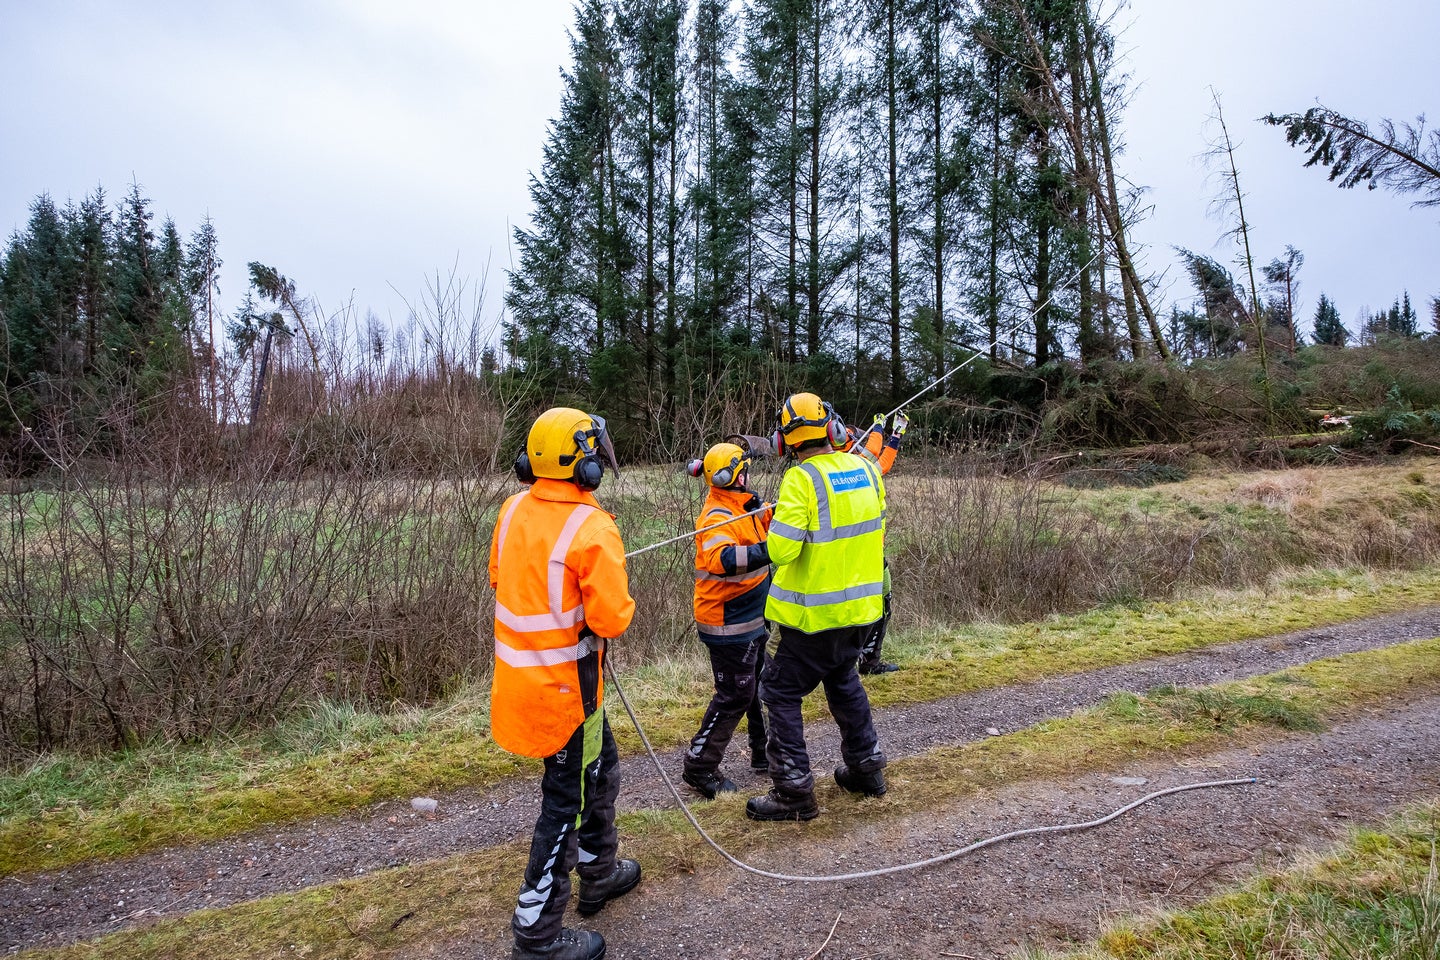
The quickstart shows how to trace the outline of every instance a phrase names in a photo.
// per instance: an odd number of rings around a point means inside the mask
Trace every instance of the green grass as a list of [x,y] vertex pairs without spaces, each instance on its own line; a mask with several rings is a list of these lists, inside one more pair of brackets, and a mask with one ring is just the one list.
[[[768,852],[773,860],[790,840],[802,835],[808,843],[845,835],[862,822],[915,816],[954,805],[999,786],[1078,772],[1117,768],[1146,756],[1168,756],[1176,761],[1239,745],[1256,745],[1292,734],[1297,716],[1319,726],[1368,707],[1430,696],[1440,690],[1440,638],[1436,638],[1324,660],[1277,674],[1191,691],[1170,690],[1135,699],[1135,710],[1119,716],[1110,704],[985,741],[942,748],[890,765],[891,790],[882,800],[857,800],[830,784],[822,787],[827,816],[810,824],[777,825],[773,830],[756,831],[743,816],[744,797],[730,796],[700,806],[696,813],[717,841],[743,859]],[[403,868],[171,920],[64,949],[25,954],[31,960],[89,958],[155,958],[181,956],[267,957],[296,954],[315,958],[368,958],[392,956],[403,950],[501,928],[513,904],[514,878],[526,854],[526,844],[512,843],[424,865]],[[699,845],[678,810],[647,810],[623,814],[619,822],[624,852],[641,860],[647,876],[660,879],[723,866],[718,856]],[[1216,725],[1211,707],[1218,703],[1238,705],[1225,728]]]
[[1375,829],[1359,830],[1324,855],[1313,855],[1292,868],[1268,872],[1187,910],[1152,919],[1114,921],[1094,944],[1076,951],[1042,956],[1072,960],[1193,960],[1217,957],[1284,957],[1299,960],[1432,960],[1440,955],[1440,887],[1437,883],[1437,844],[1440,840],[1440,803],[1439,799],[1416,805]]
[[[117,756],[87,759],[61,754],[0,780],[0,875],[53,868],[88,859],[117,857],[178,842],[217,838],[250,829],[353,809],[378,800],[495,782],[536,768],[533,762],[503,752],[488,739],[487,696],[481,690],[439,708],[388,716],[319,707],[266,735],[209,746],[138,748]],[[1440,602],[1440,569],[1391,576],[1382,582],[1362,573],[1313,572],[1272,592],[1222,592],[1180,602],[1116,607],[1016,626],[979,625],[956,632],[897,637],[886,649],[907,668],[869,682],[871,701],[877,706],[930,701],[964,692],[1125,663],[1360,617]],[[685,743],[710,694],[709,676],[696,643],[692,659],[674,658],[630,670],[622,648],[615,651],[626,689],[658,749]],[[639,741],[627,724],[617,720],[614,728],[623,753],[639,752]],[[811,716],[824,712],[821,704],[810,704]]]

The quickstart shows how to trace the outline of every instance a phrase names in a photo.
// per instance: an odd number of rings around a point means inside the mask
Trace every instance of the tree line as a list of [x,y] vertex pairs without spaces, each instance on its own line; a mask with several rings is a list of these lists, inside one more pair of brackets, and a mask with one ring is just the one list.
[[853,405],[895,401],[977,351],[991,363],[1029,366],[1171,356],[1170,343],[1130,254],[1127,233],[1137,215],[1136,195],[1116,170],[1125,93],[1109,22],[1086,0],[695,0],[583,0],[577,5],[562,101],[531,184],[532,222],[514,233],[519,259],[510,276],[506,348],[511,360],[557,389],[583,391],[613,415],[661,423],[675,398],[749,379],[767,365]]
[[168,217],[156,231],[150,202],[135,183],[113,208],[102,188],[60,208],[47,194],[35,199],[26,229],[13,235],[0,257],[0,372],[7,409],[0,421],[0,446],[15,448],[24,432],[43,435],[57,443],[39,445],[53,451],[63,445],[64,425],[81,418],[95,424],[142,415],[145,406],[179,390],[198,403],[207,395],[206,378],[191,375],[215,358],[214,324],[218,317],[218,238],[208,218],[186,238]]
[[[557,392],[571,391],[616,416],[664,426],[677,403],[716,391],[734,399],[756,380],[810,385],[856,413],[896,402],[977,351],[989,369],[1099,371],[1106,363],[1154,358],[1186,361],[1256,350],[1267,382],[1266,347],[1292,353],[1306,342],[1296,315],[1303,254],[1292,246],[1266,264],[1249,262],[1245,284],[1214,258],[1181,251],[1198,295],[1195,308],[1157,312],[1131,256],[1128,233],[1142,211],[1118,169],[1127,94],[1108,13],[1092,0],[580,0],[561,100],[531,185],[532,223],[515,231],[518,260],[510,275],[505,349],[511,362]],[[1268,119],[1343,181],[1424,194],[1435,191],[1435,151],[1415,128],[1384,123],[1379,134],[1326,108]],[[1312,320],[1315,341],[1343,346],[1350,334],[1325,297]],[[1362,320],[1361,341],[1417,331],[1397,299],[1397,316]]]

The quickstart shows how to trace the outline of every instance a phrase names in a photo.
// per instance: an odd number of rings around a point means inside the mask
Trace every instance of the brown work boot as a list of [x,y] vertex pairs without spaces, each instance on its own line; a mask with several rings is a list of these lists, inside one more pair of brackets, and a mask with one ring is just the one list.
[[863,794],[870,797],[881,797],[888,791],[883,772],[879,770],[869,773],[853,772],[846,764],[835,768],[834,775],[836,783],[849,792]]
[[754,797],[747,801],[746,814],[750,819],[761,821],[807,821],[815,818],[820,812],[812,792],[798,795],[783,793],[773,788],[766,795]]
[[603,937],[598,933],[564,927],[560,934],[549,943],[542,946],[523,946],[516,942],[512,950],[511,960],[603,960],[606,954],[606,947]]
[[621,859],[616,862],[615,868],[609,876],[601,880],[587,881],[582,876],[579,887],[579,897],[577,912],[582,916],[590,916],[601,910],[607,902],[620,897],[632,890],[639,882],[641,874],[640,864],[632,859]]

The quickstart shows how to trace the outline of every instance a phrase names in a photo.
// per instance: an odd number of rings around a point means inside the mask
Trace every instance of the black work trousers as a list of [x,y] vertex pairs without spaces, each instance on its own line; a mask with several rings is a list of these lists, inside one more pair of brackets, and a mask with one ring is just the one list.
[[752,755],[764,758],[766,751],[766,727],[763,708],[758,695],[759,679],[767,659],[765,651],[768,635],[762,634],[747,643],[707,644],[714,680],[715,692],[702,718],[698,733],[693,737],[684,762],[686,774],[701,775],[717,770],[741,717],[748,717],[748,733]]
[[607,878],[615,869],[618,842],[615,824],[615,805],[620,785],[617,749],[603,709],[592,713],[561,750],[544,760],[541,812],[534,831],[530,855],[512,924],[516,943],[531,948],[548,944],[562,931],[562,918],[571,893],[570,872],[577,869],[582,881]]
[[808,634],[783,626],[779,627],[779,642],[762,676],[760,697],[770,712],[767,754],[770,775],[778,792],[794,797],[813,793],[814,780],[804,737],[801,707],[803,698],[819,685],[823,685],[828,707],[840,731],[842,759],[852,770],[863,773],[877,772],[887,764],[872,722],[869,700],[855,667],[858,655],[872,625],[849,627]]

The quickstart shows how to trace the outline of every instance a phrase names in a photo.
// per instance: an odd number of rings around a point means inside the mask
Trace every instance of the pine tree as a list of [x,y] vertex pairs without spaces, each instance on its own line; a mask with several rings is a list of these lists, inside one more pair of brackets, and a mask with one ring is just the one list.
[[1285,327],[1291,351],[1295,350],[1298,343],[1294,318],[1296,302],[1299,289],[1298,272],[1304,263],[1304,254],[1292,246],[1286,245],[1284,257],[1274,259],[1262,269],[1263,276],[1274,292],[1271,304],[1271,314],[1275,321]]
[[197,326],[203,330],[203,344],[198,351],[204,363],[209,407],[213,418],[219,420],[221,416],[218,388],[218,374],[219,352],[216,345],[217,300],[220,294],[219,271],[223,263],[218,254],[218,238],[211,218],[207,215],[202,225],[193,232],[185,252],[184,271],[184,289],[191,303]]
[[1325,345],[1342,348],[1346,345],[1349,335],[1333,302],[1322,291],[1313,321],[1314,329],[1313,338],[1316,345]]
[[78,288],[77,302],[86,369],[93,370],[102,352],[102,333],[113,310],[114,269],[110,243],[113,227],[103,188],[97,186],[95,193],[84,198],[71,225],[71,231],[78,258]]
[[578,6],[571,36],[572,66],[565,73],[561,110],[548,135],[540,173],[531,177],[532,226],[515,230],[520,262],[510,274],[506,302],[512,316],[506,327],[507,348],[530,380],[547,392],[575,387],[584,376],[600,395],[618,396],[634,382],[639,354],[630,327],[633,269],[639,260],[620,212],[633,208],[634,191],[620,169],[622,146],[615,139],[623,124],[622,67],[606,5],[600,0],[588,0]]
[[121,201],[113,227],[115,278],[113,309],[104,336],[125,382],[138,388],[142,397],[162,388],[167,371],[163,365],[170,354],[164,314],[164,296],[154,236],[150,224],[153,216],[138,184],[132,182],[130,190]]

